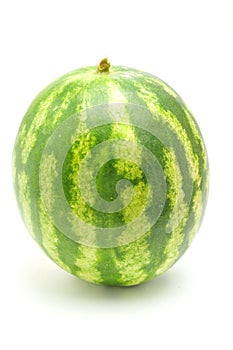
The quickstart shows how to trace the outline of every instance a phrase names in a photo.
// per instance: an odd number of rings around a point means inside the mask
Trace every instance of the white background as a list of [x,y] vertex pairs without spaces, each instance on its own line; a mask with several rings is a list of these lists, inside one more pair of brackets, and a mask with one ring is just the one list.
[[[233,301],[232,274],[233,233],[232,222],[233,212],[232,167],[233,113],[232,109],[233,95],[233,56],[231,50],[233,46],[233,2],[229,0],[215,0],[111,1],[68,1],[42,1],[1,1],[0,10],[0,80],[1,122],[0,126],[1,176],[0,207],[1,217],[0,266],[1,270],[0,305],[1,330],[0,343],[1,349],[145,349],[233,349],[232,330]],[[107,55],[113,65],[126,65],[153,73],[167,82],[182,96],[193,112],[203,133],[210,159],[211,177],[209,202],[204,222],[192,246],[175,266],[165,274],[151,282],[134,288],[113,288],[93,285],[80,281],[62,270],[46,257],[27,232],[18,213],[11,184],[11,156],[15,137],[21,120],[28,106],[37,93],[52,80],[73,69],[96,64]]]

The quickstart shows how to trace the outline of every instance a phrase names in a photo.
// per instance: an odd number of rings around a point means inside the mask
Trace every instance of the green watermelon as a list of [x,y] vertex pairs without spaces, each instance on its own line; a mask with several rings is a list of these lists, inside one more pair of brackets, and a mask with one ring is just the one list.
[[84,280],[99,284],[125,286],[136,285],[152,279],[168,270],[182,255],[189,246],[200,225],[205,210],[208,193],[208,160],[204,142],[197,124],[188,108],[176,92],[160,79],[148,73],[122,66],[110,66],[108,59],[103,59],[98,67],[93,66],[75,70],[61,77],[46,87],[34,100],[24,116],[16,140],[13,155],[13,180],[18,205],[25,224],[32,236],[50,258],[62,268]]

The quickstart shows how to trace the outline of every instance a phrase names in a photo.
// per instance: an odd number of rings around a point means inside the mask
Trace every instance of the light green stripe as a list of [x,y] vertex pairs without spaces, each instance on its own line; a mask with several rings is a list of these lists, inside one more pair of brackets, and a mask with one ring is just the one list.
[[170,218],[166,226],[166,231],[171,232],[178,227],[179,224],[182,220],[188,213],[189,207],[189,203],[185,203],[185,194],[183,188],[183,178],[181,174],[180,168],[174,152],[172,151],[168,152],[168,151],[163,153],[166,160],[164,171],[165,176],[169,179],[170,183],[170,188],[167,196],[171,202],[172,208],[169,218]]
[[53,185],[54,181],[54,178],[58,176],[58,172],[56,168],[57,164],[57,160],[55,156],[51,153],[44,157],[43,160],[40,165],[40,190],[42,194],[42,197],[46,199],[46,204],[50,211],[52,210],[54,203],[56,190]]
[[83,245],[84,246],[80,246],[79,251],[78,257],[75,261],[75,265],[77,266],[78,270],[78,276],[82,279],[84,279],[88,281],[97,283],[101,283],[103,280],[101,276],[101,273],[98,268],[98,262],[97,249],[87,247]]
[[[92,222],[91,217],[93,217],[93,212],[89,209],[81,195],[79,195],[77,199],[77,194],[80,194],[79,186],[78,181],[78,176],[77,172],[83,159],[96,144],[96,137],[91,133],[86,134],[83,133],[79,138],[78,147],[72,147],[72,158],[70,172],[69,176],[69,180],[72,180],[73,187],[69,192],[70,197],[69,199],[69,203],[74,211],[78,217],[82,218],[86,217],[90,220],[87,221]],[[72,137],[75,141],[78,137],[74,135],[80,133],[80,129],[81,127],[84,133],[85,129],[85,119],[82,123],[82,119],[78,129],[73,135]],[[94,205],[95,197],[90,193],[89,199]]]
[[24,221],[29,231],[35,240],[35,234],[33,228],[32,218],[31,205],[31,200],[29,190],[30,185],[30,181],[28,176],[25,171],[20,171],[22,172],[19,172],[17,177],[18,189],[18,199],[21,205]]
[[108,93],[108,97],[109,103],[126,103],[128,102],[126,98],[124,93],[119,89],[119,85],[115,82],[114,81],[110,81],[108,82],[107,83]]
[[46,120],[48,113],[49,108],[51,104],[57,96],[58,94],[62,92],[63,88],[63,85],[61,88],[55,89],[48,95],[46,99],[41,102],[39,108],[35,114],[32,122],[28,130],[27,131],[26,135],[20,134],[20,146],[22,150],[22,161],[25,165],[27,161],[31,151],[33,148],[38,138],[38,129],[43,125],[45,125]]
[[199,190],[197,190],[193,198],[193,203],[192,208],[194,215],[195,219],[193,228],[190,231],[188,235],[188,245],[189,247],[192,242],[196,233],[197,232],[200,225],[201,220],[203,212],[203,203],[202,192],[199,188]]
[[42,236],[42,241],[41,243],[44,248],[48,254],[58,265],[64,269],[69,272],[71,272],[71,269],[60,259],[58,249],[58,238],[56,229],[49,218],[47,216],[47,212],[44,207],[43,203],[40,200],[39,205],[39,214]]
[[[146,266],[150,264],[151,260],[150,246],[145,238],[133,242],[127,246],[119,247],[119,251],[122,255],[122,259],[116,259],[116,265],[121,275],[120,279],[121,285],[135,285],[140,283],[144,281],[149,277],[146,271]],[[150,233],[148,231],[147,235]]]
[[187,222],[188,218],[189,208],[189,203],[185,203],[185,194],[182,187],[183,183],[183,179],[181,173],[179,165],[174,152],[164,152],[164,156],[166,160],[166,164],[164,168],[164,173],[169,179],[170,183],[170,187],[169,191],[167,195],[171,202],[172,207],[171,212],[169,216],[169,220],[166,226],[166,232],[171,232],[171,237],[167,241],[166,245],[164,249],[165,259],[159,268],[157,269],[156,274],[157,275],[161,274],[171,267],[178,259],[180,255],[180,250],[182,246],[185,239],[185,226]]
[[60,105],[56,105],[53,110],[52,120],[51,121],[54,126],[57,124],[57,123],[62,117],[65,113],[66,110],[69,106],[70,100],[72,100],[73,94],[75,92],[68,91],[65,96],[63,96],[62,102]]
[[164,82],[158,78],[156,79],[156,83],[162,87],[168,94],[169,95],[174,98],[176,99],[179,98],[179,95],[169,86]]
[[169,237],[164,252],[166,257],[165,259],[157,270],[156,272],[156,276],[157,276],[168,270],[178,259],[180,256],[180,251],[182,247],[184,240],[184,229],[187,222],[187,216],[185,216],[180,224],[172,233],[170,239]]

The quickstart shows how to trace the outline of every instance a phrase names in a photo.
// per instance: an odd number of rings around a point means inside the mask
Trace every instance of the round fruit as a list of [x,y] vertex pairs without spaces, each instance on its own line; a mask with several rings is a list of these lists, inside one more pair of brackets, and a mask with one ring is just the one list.
[[50,258],[65,270],[85,280],[99,284],[128,286],[145,282],[164,272],[178,260],[188,247],[199,227],[206,205],[208,190],[208,163],[206,151],[200,131],[190,111],[175,91],[157,77],[137,70],[121,66],[110,67],[108,60],[104,58],[98,67],[88,67],[70,72],[49,85],[35,98],[22,121],[17,137],[14,150],[13,167],[14,184],[18,203],[24,221],[31,234]]

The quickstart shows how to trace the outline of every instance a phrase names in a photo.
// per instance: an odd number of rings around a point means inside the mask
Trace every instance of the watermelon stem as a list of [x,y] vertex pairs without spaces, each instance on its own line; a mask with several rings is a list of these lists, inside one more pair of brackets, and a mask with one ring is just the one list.
[[97,67],[98,72],[109,72],[110,64],[107,58],[104,58],[104,60],[103,58]]

